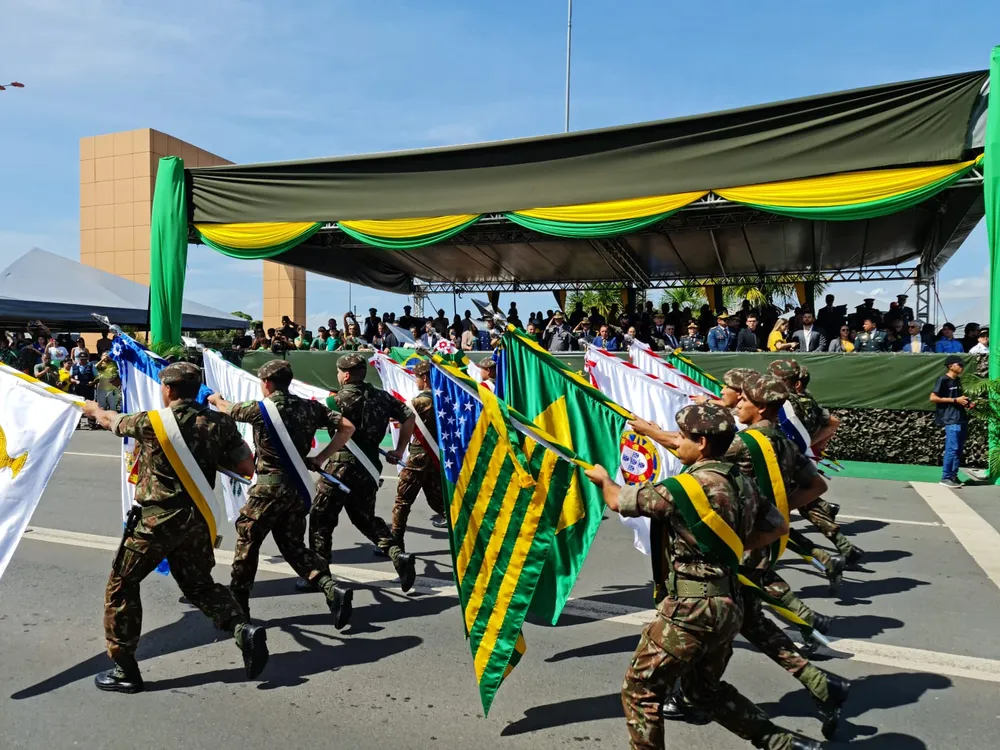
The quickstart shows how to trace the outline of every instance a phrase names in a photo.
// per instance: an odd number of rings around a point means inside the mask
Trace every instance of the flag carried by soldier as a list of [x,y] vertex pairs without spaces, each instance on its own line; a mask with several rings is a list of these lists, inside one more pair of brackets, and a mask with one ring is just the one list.
[[27,526],[40,498],[80,420],[82,400],[46,385],[5,365],[0,365],[0,576],[2,576]]
[[[391,394],[398,400],[409,405],[412,400],[419,392],[415,379],[409,368],[423,359],[415,356],[412,362],[404,366],[392,358],[381,353],[376,353],[369,361],[379,375],[383,389]],[[393,420],[390,424],[390,430],[393,446],[397,443],[400,425]],[[404,452],[401,464],[394,465],[398,474],[401,469],[401,465],[405,465],[408,455],[408,449]]]
[[[603,465],[613,472],[621,465],[630,431],[626,422],[634,416],[518,329],[508,325],[498,357],[497,393],[518,419],[534,423],[586,463]],[[557,526],[551,552],[540,577],[531,613],[555,625],[568,598],[601,522],[605,505],[600,490],[583,477],[578,466],[573,472]]]
[[641,370],[674,385],[684,392],[694,396],[700,395],[717,396],[720,385],[711,377],[686,360],[671,353],[662,354],[652,351],[648,345],[637,341],[632,343],[629,349],[629,355],[632,363]]
[[530,605],[538,599],[537,583],[549,553],[575,467],[538,442],[545,439],[533,430],[527,439],[514,430],[505,405],[493,393],[453,367],[437,362],[430,375],[441,453],[442,485],[455,576],[465,631],[470,643],[484,713],[488,713],[499,685],[519,661],[527,648],[520,630]]

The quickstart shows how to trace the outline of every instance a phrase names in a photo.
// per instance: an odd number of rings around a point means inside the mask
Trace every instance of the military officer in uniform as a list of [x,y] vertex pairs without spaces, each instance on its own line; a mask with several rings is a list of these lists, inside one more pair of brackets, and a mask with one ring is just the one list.
[[[208,401],[234,419],[252,425],[255,445],[257,481],[249,491],[247,503],[242,507],[236,525],[237,535],[230,588],[235,598],[249,617],[249,600],[258,566],[260,548],[268,535],[272,535],[285,561],[304,579],[311,581],[324,593],[336,627],[341,630],[349,621],[352,603],[352,592],[335,584],[330,574],[328,561],[305,546],[305,536],[308,498],[303,496],[290,475],[294,468],[286,464],[276,437],[270,430],[257,400],[234,404],[214,393]],[[262,393],[274,406],[295,448],[307,467],[317,469],[331,456],[343,447],[354,432],[354,425],[346,418],[317,401],[303,399],[288,393],[294,372],[286,360],[270,360],[258,370]],[[316,431],[323,428],[330,430],[331,441],[316,457],[307,458]]]
[[856,352],[887,352],[889,349],[889,343],[887,339],[887,332],[877,329],[877,324],[872,316],[865,316],[863,319],[863,330],[856,335],[854,343]]
[[[665,742],[661,705],[675,682],[679,679],[689,700],[729,730],[759,747],[786,750],[813,750],[820,745],[776,726],[761,710],[721,678],[733,652],[733,642],[743,620],[741,596],[737,589],[738,559],[733,563],[698,540],[685,520],[685,512],[698,512],[689,494],[692,479],[712,510],[722,519],[743,546],[754,548],[770,544],[787,531],[787,523],[774,506],[761,499],[753,482],[745,479],[734,465],[721,461],[735,434],[735,422],[728,410],[713,404],[687,406],[676,414],[680,433],[671,442],[685,468],[685,483],[645,483],[621,488],[612,481],[606,469],[598,465],[585,473],[601,489],[607,506],[625,516],[649,516],[652,522],[654,578],[659,599],[656,619],[645,628],[625,678],[621,696],[633,750],[663,750]],[[645,433],[656,431],[656,426],[636,421],[629,426]]]
[[708,348],[705,337],[700,334],[697,321],[692,320],[687,323],[687,335],[680,338],[679,344],[682,351],[687,352],[692,352],[696,351],[700,352],[707,351]]
[[[330,557],[333,533],[341,510],[345,509],[353,525],[391,559],[400,579],[402,591],[408,591],[415,581],[415,562],[413,556],[404,552],[394,540],[387,522],[375,515],[376,496],[380,483],[379,444],[385,435],[390,420],[399,421],[400,428],[396,447],[386,455],[391,463],[398,463],[415,427],[415,421],[411,409],[390,394],[365,382],[368,360],[361,354],[349,354],[337,360],[338,378],[341,388],[327,400],[329,407],[337,410],[355,426],[353,438],[356,454],[348,449],[337,450],[324,467],[325,471],[346,485],[351,491],[347,495],[325,479],[320,478],[309,518],[309,536],[311,549],[325,559]],[[300,591],[315,590],[315,583],[300,578],[295,587]]]
[[[98,675],[94,682],[100,690],[128,693],[143,691],[143,682],[135,657],[143,620],[139,584],[166,558],[172,575],[188,600],[214,621],[217,628],[233,633],[242,652],[247,678],[255,678],[263,671],[268,659],[265,629],[252,623],[227,588],[214,582],[211,571],[216,560],[208,523],[183,484],[160,441],[149,411],[126,415],[100,408],[94,401],[85,402],[83,413],[120,437],[131,437],[138,443],[138,479],[133,510],[106,586],[104,620],[107,650],[116,667]],[[165,367],[160,373],[161,392],[164,405],[169,409],[180,435],[209,484],[214,485],[218,465],[247,476],[253,473],[253,459],[232,418],[195,402],[202,381],[199,367],[182,361]]]
[[405,549],[404,538],[407,522],[412,506],[419,492],[423,490],[426,501],[436,515],[432,523],[436,528],[447,528],[447,521],[443,515],[445,511],[442,496],[439,460],[432,446],[428,445],[428,437],[436,442],[437,430],[430,384],[430,362],[425,360],[416,364],[413,369],[417,386],[421,390],[411,401],[413,409],[427,431],[425,436],[422,429],[415,429],[409,445],[406,466],[400,472],[395,503],[392,512],[392,526],[391,531],[393,540],[401,549]]

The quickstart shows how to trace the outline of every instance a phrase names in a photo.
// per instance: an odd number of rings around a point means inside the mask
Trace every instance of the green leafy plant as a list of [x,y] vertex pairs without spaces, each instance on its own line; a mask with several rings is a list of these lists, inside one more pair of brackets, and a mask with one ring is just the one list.
[[[962,384],[963,392],[975,403],[975,407],[970,410],[970,418],[984,424],[990,434],[1000,438],[1000,379],[990,379],[981,377],[972,372],[967,372],[962,377]],[[990,476],[994,478],[1000,477],[1000,444],[1000,440],[994,440],[995,445],[987,450],[987,465]]]
[[617,304],[620,309],[622,305],[623,287],[610,285],[600,285],[581,291],[574,291],[567,295],[566,304],[567,310],[574,310],[577,303],[582,303],[584,311],[589,314],[591,309],[596,307],[601,315],[607,316],[612,305]]

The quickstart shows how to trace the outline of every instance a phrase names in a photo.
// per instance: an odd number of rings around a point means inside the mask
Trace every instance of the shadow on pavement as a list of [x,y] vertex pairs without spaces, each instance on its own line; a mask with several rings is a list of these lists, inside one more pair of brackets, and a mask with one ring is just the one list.
[[588,657],[615,654],[625,654],[634,652],[641,636],[637,633],[614,639],[560,652],[549,657],[545,661],[549,663]]
[[500,736],[510,736],[570,725],[576,723],[607,719],[621,719],[624,726],[624,716],[620,693],[616,692],[611,694],[566,700],[561,702],[548,704],[527,709],[523,718],[506,726]]
[[900,550],[875,550],[866,552],[860,564],[862,567],[872,563],[884,563],[895,562],[913,556],[912,552]]
[[840,524],[847,534],[851,535],[862,534],[880,530],[888,526],[888,522],[871,519],[858,519],[854,520],[847,519]]
[[838,616],[834,619],[829,635],[833,638],[869,639],[884,632],[904,627],[904,623],[898,619],[875,615],[861,615],[851,616]]
[[[846,576],[838,591],[840,603],[847,605],[856,604],[870,604],[873,597],[902,593],[923,586],[929,585],[929,582],[905,577],[893,577],[866,581],[850,580]],[[825,585],[804,586],[799,592],[801,598],[807,600],[814,598],[821,599],[829,596],[829,586]]]

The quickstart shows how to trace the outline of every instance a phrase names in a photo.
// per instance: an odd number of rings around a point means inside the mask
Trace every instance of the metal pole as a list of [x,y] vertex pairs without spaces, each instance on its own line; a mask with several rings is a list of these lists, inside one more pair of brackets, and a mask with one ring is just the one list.
[[566,71],[565,94],[565,122],[564,131],[569,133],[570,123],[570,94],[571,72],[571,52],[572,30],[572,9],[573,5],[572,0],[568,0],[567,40],[566,49]]

